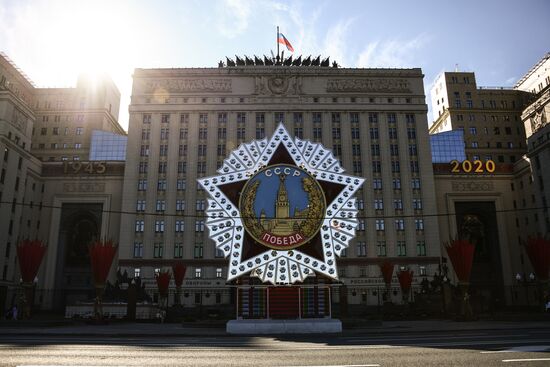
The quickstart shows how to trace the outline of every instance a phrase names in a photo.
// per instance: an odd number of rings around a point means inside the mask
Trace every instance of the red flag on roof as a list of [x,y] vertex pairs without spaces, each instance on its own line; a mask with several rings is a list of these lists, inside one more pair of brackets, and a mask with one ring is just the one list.
[[288,50],[292,52],[294,51],[294,50],[291,44],[282,33],[279,33],[278,36],[278,43],[285,45]]

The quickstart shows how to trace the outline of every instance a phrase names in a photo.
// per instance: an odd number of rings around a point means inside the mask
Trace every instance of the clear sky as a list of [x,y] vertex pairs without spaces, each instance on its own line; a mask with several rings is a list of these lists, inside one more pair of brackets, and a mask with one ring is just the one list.
[[542,0],[385,1],[349,0],[330,1],[236,0],[190,0],[186,1],[100,0],[87,1],[65,0],[0,0],[0,48],[39,86],[74,86],[79,71],[107,71],[114,79],[122,93],[120,123],[126,129],[128,124],[128,108],[133,69],[153,67],[217,67],[217,62],[226,56],[270,54],[270,50],[275,49],[276,25],[295,48],[295,54],[329,56],[345,67],[420,67],[424,70],[426,94],[438,72],[454,70],[457,63],[460,71],[475,71],[479,86],[511,86],[550,49],[550,1]]

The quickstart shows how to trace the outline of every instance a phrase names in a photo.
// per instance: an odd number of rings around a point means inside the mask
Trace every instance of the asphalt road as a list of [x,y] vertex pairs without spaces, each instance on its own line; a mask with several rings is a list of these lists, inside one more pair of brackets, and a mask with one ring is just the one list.
[[0,366],[59,365],[98,366],[282,366],[474,366],[550,366],[550,329],[514,329],[498,331],[484,330],[480,331],[364,334],[333,336],[328,335],[265,337],[226,336],[222,337],[118,337],[50,336],[0,335]]

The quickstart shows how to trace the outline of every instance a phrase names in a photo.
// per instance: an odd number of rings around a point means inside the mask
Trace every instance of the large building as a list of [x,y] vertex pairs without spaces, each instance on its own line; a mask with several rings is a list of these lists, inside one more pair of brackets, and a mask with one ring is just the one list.
[[124,162],[90,161],[89,156],[95,130],[125,138],[124,130],[117,123],[120,95],[112,81],[102,78],[93,83],[81,77],[76,88],[36,88],[6,55],[0,55],[0,153],[2,157],[0,171],[0,246],[1,252],[0,307],[15,301],[14,287],[18,284],[19,272],[17,263],[16,244],[24,238],[39,238],[49,245],[37,280],[39,287],[48,290],[36,300],[46,307],[62,305],[87,294],[90,286],[90,270],[87,258],[87,244],[92,240],[105,237],[114,238],[118,237],[118,229]]
[[[123,203],[124,214],[121,220],[119,265],[129,272],[152,280],[155,270],[181,257],[189,265],[188,277],[195,278],[194,284],[213,286],[224,284],[226,276],[226,260],[217,252],[205,229],[206,194],[197,185],[197,178],[214,175],[230,152],[244,142],[270,137],[278,123],[284,123],[291,135],[321,143],[333,151],[349,173],[367,178],[359,194],[360,224],[357,238],[338,262],[340,280],[353,289],[369,285],[383,285],[378,264],[382,258],[412,268],[417,275],[435,274],[441,257],[437,218],[432,215],[436,210],[430,149],[428,135],[422,73],[420,69],[347,69],[316,66],[244,66],[192,69],[135,69],[131,103]],[[350,291],[349,304],[378,303],[376,295],[361,299],[360,292]]]
[[[75,88],[52,89],[36,88],[6,56],[0,57],[0,218],[1,253],[0,305],[11,304],[18,279],[15,245],[23,238],[40,238],[50,245],[37,279],[40,305],[57,309],[88,297],[91,283],[86,244],[100,238],[111,238],[120,244],[112,278],[117,270],[141,278],[150,294],[155,293],[154,273],[180,259],[187,265],[183,302],[188,307],[196,305],[227,305],[233,302],[233,284],[227,284],[227,259],[216,249],[206,226],[207,195],[196,179],[215,175],[231,152],[245,143],[270,137],[281,122],[292,136],[320,143],[332,151],[349,174],[366,178],[357,195],[358,220],[357,236],[337,261],[339,281],[334,288],[333,302],[356,308],[383,303],[379,289],[384,287],[379,265],[386,260],[415,272],[415,286],[439,273],[453,279],[443,242],[464,234],[477,243],[471,286],[483,296],[509,304],[519,302],[507,290],[519,275],[532,271],[521,244],[528,234],[545,233],[549,215],[539,207],[546,207],[544,168],[546,133],[540,106],[547,106],[548,80],[524,112],[525,103],[532,98],[531,84],[547,69],[547,57],[513,89],[477,87],[474,73],[442,73],[431,92],[435,120],[429,124],[421,69],[363,69],[305,65],[267,65],[249,60],[213,68],[135,69],[128,134],[117,124],[120,96],[112,81],[102,78],[97,83],[82,77]],[[282,193],[279,203],[283,217],[289,209]],[[401,295],[396,291],[386,294],[398,303]],[[523,123],[530,125],[527,147]]]

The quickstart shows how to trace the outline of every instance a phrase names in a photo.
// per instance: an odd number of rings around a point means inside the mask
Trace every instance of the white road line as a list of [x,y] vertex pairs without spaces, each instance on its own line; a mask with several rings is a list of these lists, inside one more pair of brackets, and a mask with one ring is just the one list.
[[525,346],[521,346],[515,347],[508,349],[493,351],[485,351],[479,352],[482,354],[489,354],[504,353],[525,352],[542,352],[546,351],[550,349],[550,345],[527,345]]
[[550,358],[531,358],[527,359],[511,359],[503,360],[501,361],[505,363],[514,362],[522,362],[541,361],[550,361]]

